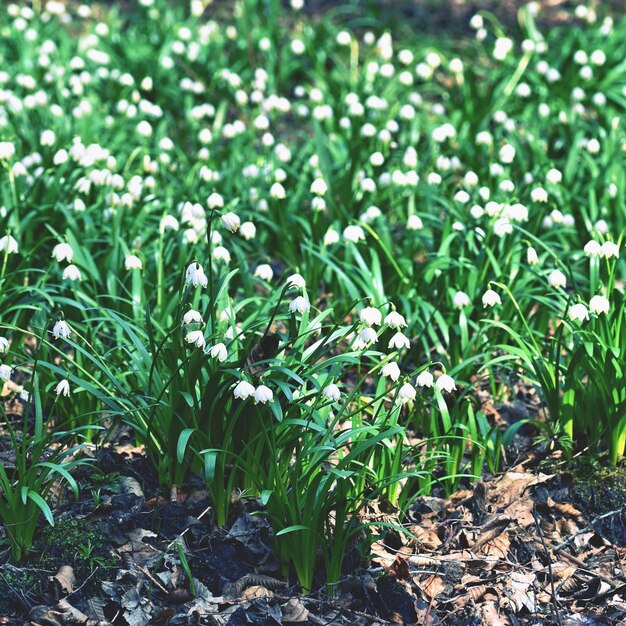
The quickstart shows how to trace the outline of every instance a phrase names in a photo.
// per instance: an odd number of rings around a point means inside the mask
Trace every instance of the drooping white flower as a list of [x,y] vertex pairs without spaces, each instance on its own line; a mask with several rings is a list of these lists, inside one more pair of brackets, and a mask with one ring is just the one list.
[[593,313],[598,315],[603,313],[607,314],[610,308],[610,303],[608,299],[604,296],[598,295],[594,295],[589,302],[589,310]]
[[203,323],[203,319],[201,313],[195,310],[189,309],[183,316],[183,324],[188,325],[194,323]]
[[423,223],[421,219],[418,215],[412,214],[408,219],[406,225],[406,229],[410,231],[415,231],[423,229]]
[[220,362],[225,362],[228,356],[227,349],[225,344],[220,342],[212,346],[209,351],[211,358],[216,358]]
[[261,383],[254,392],[254,396],[255,404],[261,403],[265,404],[265,403],[273,401],[273,394],[272,390]]
[[254,223],[250,221],[245,221],[247,222],[242,223],[240,229],[240,233],[243,238],[247,240],[254,239],[256,235],[256,227]]
[[384,319],[384,323],[388,325],[393,329],[397,329],[408,326],[407,325],[405,318],[399,313],[395,311],[391,311]]
[[73,281],[81,280],[82,278],[81,272],[77,266],[73,264],[70,264],[64,269],[63,274],[63,279]]
[[510,144],[506,144],[500,148],[499,154],[499,158],[502,163],[508,164],[512,163],[515,157],[516,151],[514,146]]
[[228,263],[230,262],[231,258],[230,252],[223,246],[218,246],[213,249],[212,257],[217,261]]
[[224,208],[224,201],[223,197],[219,194],[214,192],[209,196],[207,200],[207,204],[208,208],[212,209],[219,208]]
[[406,348],[406,349],[410,348],[410,341],[408,337],[401,332],[396,332],[392,337],[389,342],[388,347],[390,349],[397,349]]
[[373,307],[366,307],[361,310],[359,317],[360,321],[370,326],[375,325],[381,325],[382,321],[382,316],[381,312],[377,309]]
[[9,342],[7,338],[5,337],[0,336],[0,354],[3,354],[7,352],[9,347]]
[[53,327],[52,334],[55,339],[64,338],[69,338],[71,334],[71,330],[68,324],[63,320],[58,320]]
[[16,240],[10,235],[4,235],[0,240],[0,252],[5,252],[8,254],[13,254],[18,252],[18,244]]
[[568,312],[568,317],[573,321],[578,321],[582,322],[589,319],[587,308],[583,304],[579,303],[571,306]]
[[600,256],[601,254],[602,247],[600,243],[594,240],[590,240],[584,247],[583,251],[586,256],[595,257]]
[[247,381],[241,380],[235,387],[233,393],[234,397],[240,399],[244,400],[251,396],[255,395],[255,387]]
[[546,175],[546,180],[552,184],[559,184],[562,180],[562,174],[559,170],[555,168],[551,168]]
[[125,261],[125,268],[127,271],[136,270],[143,270],[143,265],[141,260],[138,256],[130,254],[130,255],[126,256]]
[[290,303],[289,308],[290,313],[297,313],[304,314],[310,310],[310,304],[307,299],[303,296],[298,296]]
[[65,260],[69,263],[72,261],[74,253],[72,247],[67,243],[59,243],[53,248],[52,255],[58,262]]
[[529,265],[539,264],[539,260],[537,252],[534,247],[529,247],[527,250],[527,261]]
[[565,288],[567,283],[566,276],[560,270],[556,269],[549,274],[548,278],[548,282],[550,286],[557,288]]
[[428,370],[424,370],[417,376],[416,380],[416,384],[421,387],[432,387],[434,380],[433,376]]
[[311,185],[310,190],[311,193],[319,196],[323,196],[327,193],[328,187],[325,181],[321,178],[316,178]]
[[288,277],[286,281],[288,286],[294,288],[305,289],[306,285],[305,279],[301,275],[296,273]]
[[382,369],[382,376],[391,378],[394,382],[398,380],[401,374],[401,370],[396,362],[391,361],[385,364]]
[[534,202],[540,202],[544,203],[548,201],[548,194],[546,190],[542,187],[535,187],[531,192],[531,200]]
[[416,396],[416,391],[414,387],[409,383],[404,383],[398,391],[398,398],[403,404],[414,400]]
[[269,264],[259,264],[256,268],[253,275],[259,278],[268,282],[272,280],[274,274],[272,269]]
[[207,278],[201,265],[196,262],[192,262],[188,267],[186,271],[186,275],[185,279],[187,284],[191,284],[195,287],[199,286],[203,287],[207,287],[208,283],[208,278]]
[[55,390],[56,394],[65,396],[65,397],[70,395],[70,385],[68,379],[63,379],[56,385]]
[[0,380],[5,381],[9,381],[11,377],[13,369],[8,365],[4,364],[0,364]]
[[378,341],[378,336],[375,330],[370,327],[366,327],[359,333],[356,339],[353,344],[355,349],[362,349]]
[[224,227],[228,230],[233,233],[237,231],[241,224],[239,216],[233,212],[228,212],[221,216],[221,222]]
[[471,304],[469,296],[465,292],[459,291],[454,294],[453,299],[453,306],[458,309],[461,309]]
[[323,388],[322,394],[333,401],[337,401],[340,399],[341,393],[337,385],[335,384],[330,384]]
[[619,258],[619,248],[617,244],[613,242],[609,241],[605,241],[601,246],[600,251],[600,256],[604,258],[609,258],[613,257],[615,258]]
[[343,234],[344,239],[354,243],[365,240],[365,234],[361,226],[355,225],[350,225],[344,229]]
[[194,330],[187,333],[185,337],[186,342],[194,345],[198,348],[204,349],[206,346],[206,341],[202,330]]
[[497,304],[501,304],[501,299],[498,293],[491,289],[489,289],[482,295],[482,302],[484,307],[490,306],[491,308]]
[[454,379],[450,376],[446,374],[441,374],[443,375],[439,376],[435,384],[437,389],[445,391],[449,393],[456,389],[456,385]]
[[340,239],[339,233],[331,227],[327,231],[324,236],[323,243],[326,246],[332,245],[338,243]]

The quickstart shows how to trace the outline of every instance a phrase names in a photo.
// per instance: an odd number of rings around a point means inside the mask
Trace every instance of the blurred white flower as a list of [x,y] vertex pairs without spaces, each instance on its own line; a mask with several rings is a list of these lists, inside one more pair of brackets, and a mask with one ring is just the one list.
[[553,168],[548,171],[546,175],[546,179],[549,183],[554,184],[559,184],[562,180],[562,174],[557,168]]
[[540,263],[539,262],[539,260],[537,252],[534,247],[529,247],[527,250],[527,260],[528,264],[532,265]]
[[254,223],[250,221],[245,221],[247,222],[242,223],[240,229],[240,233],[243,238],[247,240],[254,239],[256,235],[256,227]]
[[497,304],[501,304],[501,299],[498,293],[491,289],[489,289],[482,295],[482,302],[484,307],[490,306],[491,308]]
[[327,231],[324,236],[323,243],[326,246],[332,245],[338,243],[340,239],[339,233],[331,227]]
[[573,321],[578,321],[582,322],[589,319],[587,308],[582,304],[578,303],[571,306],[568,312],[569,319]]
[[67,243],[59,243],[53,248],[52,255],[58,262],[65,260],[69,263],[72,261],[74,253],[72,247]]
[[229,263],[231,259],[230,252],[223,246],[218,246],[213,249],[212,255],[215,260],[220,262]]
[[76,265],[70,264],[64,269],[63,274],[63,279],[73,281],[81,280],[82,276],[79,269]]
[[272,280],[274,274],[272,269],[269,264],[259,264],[256,268],[253,275],[259,278],[268,282]]
[[454,379],[450,376],[446,374],[442,374],[442,375],[438,377],[435,384],[438,389],[450,393],[456,389],[456,385]]
[[384,365],[381,372],[383,376],[391,378],[394,382],[398,380],[401,374],[401,370],[396,362],[390,361]]
[[408,219],[406,225],[406,229],[411,231],[415,231],[423,229],[423,223],[421,219],[418,215],[411,215]]
[[18,244],[16,240],[10,235],[4,235],[0,240],[0,252],[5,252],[8,254],[13,254],[18,252]]
[[421,387],[432,387],[434,380],[433,376],[428,370],[424,370],[417,376],[416,380],[416,384]]
[[225,344],[220,342],[210,347],[209,353],[212,358],[216,358],[220,362],[226,361],[228,355],[227,350]]
[[340,399],[341,393],[337,385],[335,384],[330,384],[323,388],[322,392],[324,396],[334,401],[338,401]]
[[516,151],[514,146],[510,144],[506,144],[500,148],[499,154],[499,158],[502,163],[508,164],[512,163],[515,158]]
[[362,349],[378,341],[378,336],[375,330],[370,327],[365,327],[359,334],[353,344],[355,349]]
[[52,334],[55,339],[64,338],[69,338],[71,334],[71,330],[68,324],[63,320],[58,320],[53,327]]
[[402,403],[406,403],[415,399],[416,395],[416,391],[414,387],[409,383],[404,383],[400,388],[398,392],[398,398]]
[[9,342],[7,338],[3,337],[0,336],[0,354],[3,354],[7,352],[9,347]]
[[589,309],[592,313],[597,314],[608,313],[610,306],[609,300],[604,296],[598,295],[594,295],[589,302]]
[[125,268],[127,271],[136,270],[140,270],[144,267],[141,260],[138,256],[130,254],[125,259]]
[[566,276],[560,270],[556,269],[549,273],[548,282],[550,286],[557,288],[565,288],[567,283]]
[[202,330],[195,330],[187,333],[184,340],[188,343],[195,345],[195,347],[203,349],[206,347],[206,341]]
[[458,309],[461,309],[465,307],[470,305],[471,302],[469,297],[465,292],[459,291],[454,294],[453,299],[453,306]]
[[3,381],[9,381],[11,377],[13,370],[10,366],[5,364],[1,364],[0,367],[0,380]]
[[305,288],[306,284],[305,279],[299,274],[297,273],[292,275],[287,278],[286,282],[289,287],[303,289]]
[[613,242],[606,241],[601,245],[600,252],[600,256],[604,258],[610,258],[612,257],[619,258],[619,249],[618,245]]
[[68,379],[63,379],[55,386],[55,391],[57,395],[70,396],[70,385]]
[[307,299],[303,296],[298,296],[290,303],[289,308],[290,313],[297,313],[304,314],[310,310],[310,304]]
[[362,240],[365,240],[365,234],[363,230],[360,226],[356,225],[350,225],[343,230],[343,236],[345,239],[354,243],[357,243]]

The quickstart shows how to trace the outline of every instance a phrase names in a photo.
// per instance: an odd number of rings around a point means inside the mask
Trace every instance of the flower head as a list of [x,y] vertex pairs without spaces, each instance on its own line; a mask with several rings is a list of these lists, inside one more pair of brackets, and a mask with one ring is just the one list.
[[343,232],[343,237],[347,240],[354,243],[358,243],[360,241],[365,240],[365,234],[361,226],[356,225],[352,225],[345,228]]
[[183,316],[183,324],[188,325],[194,323],[203,323],[203,319],[201,314],[197,310],[189,309]]
[[272,269],[269,264],[259,264],[256,268],[253,275],[263,280],[268,281],[268,282],[272,280],[274,274]]
[[362,349],[378,341],[378,336],[375,330],[370,327],[365,327],[359,334],[354,342],[354,349]]
[[417,376],[416,381],[416,385],[423,387],[432,387],[434,380],[433,376],[428,370],[424,370]]
[[216,358],[220,362],[225,362],[228,356],[227,351],[225,344],[220,342],[211,347],[209,351],[211,358]]
[[65,260],[69,263],[72,261],[74,252],[71,246],[67,243],[59,243],[53,248],[52,255],[58,262]]
[[299,312],[297,313],[304,314],[310,310],[310,304],[307,299],[303,296],[298,296],[290,303],[289,307],[289,311],[292,313]]
[[550,286],[557,288],[565,288],[567,283],[566,277],[560,270],[556,269],[549,274],[548,278],[548,282]]
[[64,269],[63,274],[63,279],[73,281],[81,280],[82,278],[81,272],[77,266],[73,264],[70,264]]
[[449,393],[456,389],[456,385],[454,379],[450,376],[446,374],[442,374],[437,380],[435,384],[437,389],[445,391]]
[[388,348],[393,349],[410,348],[410,341],[408,337],[401,332],[398,332],[393,335],[388,344]]
[[185,337],[186,342],[194,345],[199,348],[204,349],[206,345],[206,341],[202,330],[195,330],[187,333]]
[[385,364],[382,369],[382,375],[385,377],[389,377],[394,382],[398,380],[401,374],[401,370],[396,362],[391,361]]
[[471,303],[469,296],[465,292],[459,291],[454,294],[453,299],[453,304],[456,309],[461,309],[467,306]]
[[130,254],[125,259],[125,268],[127,271],[134,270],[140,270],[144,267],[141,260],[138,256]]
[[5,381],[9,381],[11,377],[13,369],[8,365],[4,364],[0,364],[0,380]]
[[578,321],[582,322],[589,319],[587,308],[582,304],[578,303],[571,306],[568,312],[568,317],[573,321]]
[[265,403],[273,401],[273,394],[272,390],[261,383],[254,392],[254,396],[255,404],[261,403],[265,404]]
[[337,401],[340,399],[341,393],[337,385],[335,384],[330,384],[323,388],[322,394],[333,401]]
[[4,235],[0,240],[0,252],[5,252],[9,254],[13,254],[18,252],[18,244],[16,240],[10,235]]
[[224,227],[232,233],[236,232],[240,225],[240,219],[238,215],[232,212],[228,212],[221,216],[221,222]]
[[233,393],[234,397],[240,399],[244,400],[251,396],[255,395],[255,390],[254,386],[246,381],[241,380],[235,387]]
[[195,287],[199,286],[203,287],[207,287],[208,283],[208,278],[207,278],[201,265],[196,262],[194,262],[189,265],[187,269],[185,278],[186,284],[191,284]]
[[398,398],[402,403],[406,403],[415,399],[416,395],[416,391],[414,387],[409,383],[404,383],[400,388],[398,392]]
[[70,396],[70,385],[68,379],[63,379],[55,386],[55,391],[57,395]]
[[366,307],[361,310],[359,317],[361,322],[365,323],[369,326],[376,325],[381,325],[382,321],[382,316],[381,312],[377,309],[373,307]]
[[501,304],[501,299],[498,293],[491,289],[489,289],[482,295],[482,302],[484,307],[490,306],[491,308],[497,304]]
[[594,295],[589,302],[589,310],[593,313],[598,315],[603,313],[607,314],[610,308],[610,303],[608,299],[604,296],[598,295]]
[[71,330],[68,324],[63,320],[58,320],[53,327],[52,334],[55,339],[64,338],[64,339],[69,338],[71,334]]

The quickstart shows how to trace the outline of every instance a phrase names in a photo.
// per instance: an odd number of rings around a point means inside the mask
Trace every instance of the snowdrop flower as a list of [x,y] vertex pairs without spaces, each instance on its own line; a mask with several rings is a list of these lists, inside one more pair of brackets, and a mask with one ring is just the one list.
[[398,332],[393,335],[388,344],[388,349],[397,349],[406,348],[406,349],[410,348],[410,341],[408,337],[401,332]]
[[213,251],[212,255],[215,260],[227,263],[229,263],[231,259],[231,256],[228,250],[223,246],[217,246]]
[[235,387],[233,393],[234,397],[240,399],[244,400],[251,396],[255,395],[255,390],[254,386],[246,381],[241,380]]
[[223,197],[219,194],[214,192],[207,199],[207,205],[209,209],[224,208],[224,201]]
[[16,240],[10,235],[4,235],[0,240],[0,252],[5,252],[8,254],[13,254],[18,252],[18,244]]
[[602,245],[600,249],[600,256],[604,258],[610,258],[612,257],[619,258],[619,249],[618,245],[613,242],[605,241]]
[[395,362],[391,361],[391,362],[385,364],[382,369],[382,375],[385,377],[389,377],[394,382],[398,380],[401,374],[401,371],[399,367]]
[[411,231],[415,231],[423,229],[423,223],[420,217],[416,215],[410,215],[407,221],[406,229]]
[[360,226],[356,225],[352,225],[345,228],[343,232],[343,236],[345,239],[354,243],[357,243],[361,240],[365,240],[365,234],[363,230]]
[[64,269],[63,274],[63,279],[65,280],[67,279],[71,281],[81,280],[82,278],[81,273],[79,269],[76,265],[70,264]]
[[325,397],[330,399],[333,401],[339,401],[341,394],[339,389],[336,384],[329,384],[323,389],[322,393]]
[[533,247],[529,247],[527,250],[527,261],[529,265],[534,265],[539,263],[539,260],[537,252]]
[[327,193],[328,187],[325,181],[321,178],[316,178],[311,185],[310,190],[311,193],[319,196],[323,196]]
[[589,319],[587,308],[584,305],[579,303],[571,306],[568,312],[569,320],[582,322]]
[[499,150],[499,158],[502,163],[508,164],[512,163],[515,157],[516,152],[515,147],[510,144],[506,144]]
[[535,187],[531,192],[531,200],[534,202],[542,202],[544,203],[548,201],[548,194],[546,190],[542,187]]
[[195,310],[191,309],[183,315],[183,324],[188,325],[194,323],[203,323],[203,319],[201,314]]
[[195,287],[199,286],[203,287],[207,287],[208,283],[208,279],[205,274],[201,265],[196,262],[192,262],[188,267],[186,271],[186,276],[185,278],[186,284],[191,284]]
[[159,229],[161,233],[165,232],[167,230],[179,231],[179,222],[174,216],[170,215],[164,215],[161,220]]
[[484,307],[490,306],[491,308],[497,304],[501,304],[501,299],[498,293],[491,289],[489,289],[482,295],[482,302]]
[[273,401],[273,394],[272,390],[262,384],[254,391],[254,396],[255,404],[261,403],[265,404],[265,403]]
[[402,327],[406,327],[407,325],[405,318],[402,315],[395,311],[391,311],[384,319],[384,323],[390,326],[391,328],[398,329]]
[[290,303],[289,308],[290,313],[297,313],[304,314],[310,310],[310,304],[307,299],[303,296],[298,296]]
[[187,343],[194,344],[196,347],[204,349],[206,345],[206,341],[204,337],[203,331],[199,330],[189,331],[185,337],[185,340]]
[[245,221],[247,222],[242,223],[240,228],[240,232],[242,237],[247,240],[253,239],[256,235],[256,227],[254,223],[250,221]]
[[52,255],[58,262],[65,260],[69,263],[71,263],[73,256],[73,250],[71,246],[67,243],[59,243],[53,248]]
[[288,277],[286,282],[289,287],[303,289],[305,288],[306,284],[305,280],[300,274],[296,273]]
[[554,184],[559,184],[562,180],[562,174],[559,170],[555,168],[551,168],[546,175],[546,179],[549,183]]
[[416,384],[421,387],[432,387],[434,381],[434,377],[429,371],[425,370],[419,374],[416,379]]
[[599,66],[603,65],[606,60],[606,55],[603,51],[598,49],[592,52],[590,56],[590,60],[592,64]]
[[338,243],[340,239],[339,233],[331,227],[327,231],[324,236],[323,243],[326,246],[332,245]]
[[589,309],[592,313],[597,314],[608,313],[610,306],[609,300],[605,296],[597,295],[593,296],[589,302]]
[[138,256],[130,254],[125,259],[125,268],[127,271],[134,270],[139,270],[143,269],[143,265],[141,260]]
[[221,222],[224,227],[232,233],[236,232],[240,225],[240,220],[239,216],[232,212],[228,212],[221,216]]
[[354,342],[354,349],[362,349],[378,341],[378,336],[375,330],[370,327],[365,327],[359,334]]
[[0,337],[0,354],[3,354],[7,352],[9,347],[9,341],[4,337]]
[[68,324],[63,320],[58,320],[53,327],[52,334],[55,339],[64,338],[64,339],[69,338],[71,334],[71,330]]
[[227,350],[225,344],[220,342],[211,347],[209,351],[211,358],[216,358],[220,362],[226,361],[228,355]]
[[280,183],[276,182],[270,187],[270,197],[277,199],[284,199],[286,196],[286,192],[283,186]]
[[601,255],[602,251],[602,247],[598,242],[594,240],[590,240],[584,247],[583,251],[586,256],[597,257]]
[[253,275],[259,278],[268,282],[272,280],[274,274],[272,269],[269,264],[259,264],[256,268]]
[[414,387],[409,383],[404,383],[399,389],[397,397],[403,404],[414,400],[416,396],[416,391]]
[[12,142],[2,141],[0,144],[0,160],[6,160],[12,158],[15,154],[15,147]]
[[11,367],[5,364],[1,364],[3,365],[0,365],[0,380],[5,381],[9,381],[11,377],[12,371],[13,371]]
[[63,379],[55,386],[55,391],[57,395],[70,396],[70,385],[68,379]]
[[467,306],[471,303],[469,296],[465,293],[461,291],[459,291],[454,294],[453,299],[453,304],[456,309],[461,309]]
[[437,380],[435,384],[437,389],[450,393],[456,389],[456,385],[454,379],[450,376],[446,374],[442,374]]
[[365,323],[369,326],[376,325],[381,325],[382,321],[382,316],[381,312],[377,309],[373,307],[366,307],[361,310],[359,317],[361,322]]
[[550,286],[557,288],[565,288],[567,283],[565,275],[559,270],[555,269],[549,274],[548,278],[548,282]]

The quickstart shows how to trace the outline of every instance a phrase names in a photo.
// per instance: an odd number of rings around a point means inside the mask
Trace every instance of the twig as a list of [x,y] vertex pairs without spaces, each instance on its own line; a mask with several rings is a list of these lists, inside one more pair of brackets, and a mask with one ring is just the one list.
[[78,588],[68,594],[65,598],[66,599],[75,594],[82,589],[93,576],[98,572],[99,568],[99,566],[97,566]]
[[535,524],[543,549],[545,552],[547,560],[549,577],[551,590],[551,597],[556,619],[559,626],[563,626],[560,615],[556,593],[552,568],[552,562],[549,551],[545,543],[543,535],[537,516],[536,509],[536,505],[534,505],[532,512]]
[[595,530],[593,526],[597,521],[607,518],[622,512],[626,509],[626,504],[618,509],[609,512],[598,516],[594,518],[592,522],[585,527],[573,534],[567,539],[563,542],[557,546],[553,548],[553,552],[557,552],[567,546],[578,536],[587,532],[591,530]]

